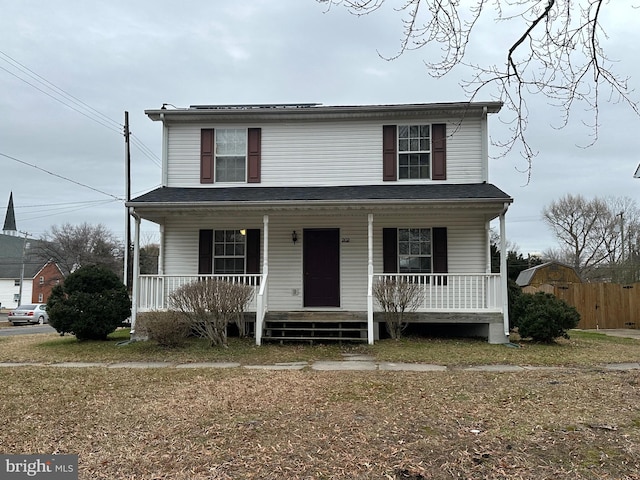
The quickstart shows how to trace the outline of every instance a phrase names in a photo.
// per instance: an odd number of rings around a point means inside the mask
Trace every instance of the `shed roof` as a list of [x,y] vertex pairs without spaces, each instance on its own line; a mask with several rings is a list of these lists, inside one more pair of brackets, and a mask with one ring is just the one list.
[[573,267],[563,263],[555,261],[550,261],[527,269],[520,272],[516,280],[517,284],[522,287],[529,285],[533,279],[536,272],[543,269],[553,266],[559,266],[568,269],[572,270],[579,278],[579,276]]

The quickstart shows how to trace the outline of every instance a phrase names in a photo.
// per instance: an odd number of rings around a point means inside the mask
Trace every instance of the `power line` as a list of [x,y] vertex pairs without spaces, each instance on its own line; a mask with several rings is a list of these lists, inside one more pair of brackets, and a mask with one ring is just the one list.
[[[0,66],[0,69],[6,72],[35,89],[60,103],[113,132],[123,134],[122,130],[123,124],[112,119],[85,102],[64,90],[42,76],[16,60],[4,52],[0,50],[0,60],[4,61],[20,72],[21,74],[26,75],[55,94],[51,94],[17,74],[5,68]],[[133,143],[141,152],[157,166],[161,166],[158,156],[137,137]]]
[[[6,58],[0,58],[31,78],[43,85],[50,90],[54,91],[57,95],[61,95],[67,100],[82,108],[88,110],[102,119],[116,127],[119,130],[123,125],[107,116],[91,106],[64,90],[45,78],[16,60],[1,50],[0,55]],[[32,86],[32,85],[16,75],[3,68],[6,71]],[[64,104],[72,109],[68,104]]]
[[38,87],[6,69],[0,66],[0,69],[5,71],[11,75],[19,79],[42,93],[64,105],[69,108],[79,113],[89,119],[99,124],[112,131],[119,133],[120,131],[87,114],[72,106]]
[[123,201],[124,199],[111,194],[90,186],[55,173],[49,171],[38,166],[0,152],[0,156],[2,156],[15,161],[22,164],[26,165],[44,172],[55,177],[62,179],[75,184],[89,189],[102,194],[113,198],[116,200]]

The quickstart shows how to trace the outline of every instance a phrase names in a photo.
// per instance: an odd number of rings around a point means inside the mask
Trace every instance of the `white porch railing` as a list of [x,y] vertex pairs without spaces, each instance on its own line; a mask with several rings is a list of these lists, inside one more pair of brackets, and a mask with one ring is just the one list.
[[[257,304],[259,300],[259,292],[262,291],[261,286],[263,283],[261,274],[239,274],[235,275],[139,275],[138,306],[138,311],[163,310],[168,308],[168,299],[170,294],[177,289],[189,283],[206,279],[214,279],[236,283],[242,283],[254,287],[254,294],[250,302],[247,307],[247,311],[253,312],[257,312]],[[263,305],[267,304],[263,300]]]
[[[490,311],[501,312],[503,307],[500,279],[500,274],[373,274],[368,285],[373,286],[376,282],[393,279],[407,281],[420,285],[421,302],[416,311],[421,312],[485,312]],[[372,303],[370,299],[368,308],[373,308]],[[369,296],[373,295],[370,289]]]

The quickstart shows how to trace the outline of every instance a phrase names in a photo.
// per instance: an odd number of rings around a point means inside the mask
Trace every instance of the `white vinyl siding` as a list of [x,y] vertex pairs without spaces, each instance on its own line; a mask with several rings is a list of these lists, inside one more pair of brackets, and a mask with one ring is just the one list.
[[[321,185],[325,186],[382,184],[382,124],[397,123],[381,121],[310,122],[245,125],[223,125],[199,124],[171,125],[168,130],[168,154],[167,187],[194,187],[215,188],[215,185],[200,185],[200,132],[202,128],[235,128],[258,127],[262,128],[261,157],[261,183],[254,186]],[[466,119],[460,124],[447,118],[425,119],[425,123],[447,123],[447,183],[478,183],[484,181],[482,129],[480,119]],[[415,180],[416,183],[444,183],[441,181]],[[247,186],[243,181],[234,186]],[[413,181],[403,179],[404,183]]]
[[[303,309],[303,283],[302,258],[305,228],[338,228],[340,232],[340,298],[342,310],[366,311],[368,246],[367,231],[367,213],[363,211],[338,215],[303,214],[293,213],[289,215],[273,213],[269,214],[269,307],[270,311]],[[445,224],[441,215],[378,215],[374,214],[374,272],[382,273],[382,229],[388,227],[412,227],[419,228],[446,227],[448,239],[448,273],[486,273],[487,237],[485,223],[468,215],[448,213]],[[231,215],[224,215],[212,217],[188,216],[168,218],[165,225],[165,274],[196,275],[198,266],[198,229],[226,229],[261,228],[260,248],[262,258],[264,237],[262,213],[257,212],[248,217],[241,218]],[[291,236],[294,229],[298,235],[298,240],[294,245]]]

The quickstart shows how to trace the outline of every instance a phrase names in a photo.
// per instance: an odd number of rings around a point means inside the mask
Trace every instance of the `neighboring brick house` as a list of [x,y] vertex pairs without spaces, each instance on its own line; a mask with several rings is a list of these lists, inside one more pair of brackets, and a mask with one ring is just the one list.
[[34,303],[46,303],[54,286],[59,284],[64,280],[64,276],[58,265],[54,262],[51,261],[46,264],[35,274],[33,278],[32,297],[31,301]]
[[324,106],[314,104],[193,106],[185,109],[158,109],[144,112],[163,127],[163,163],[161,187],[127,202],[139,233],[141,218],[160,225],[161,237],[158,275],[135,275],[133,325],[138,311],[168,308],[167,295],[184,283],[210,278],[253,284],[255,293],[250,309],[254,316],[256,344],[289,335],[302,341],[354,330],[347,323],[360,320],[360,339],[374,343],[383,321],[372,293],[372,286],[384,279],[406,279],[421,286],[421,302],[411,322],[450,325],[470,335],[484,335],[492,344],[508,341],[507,284],[506,259],[501,259],[501,273],[491,274],[489,222],[500,219],[501,251],[506,251],[505,216],[513,198],[489,182],[489,157],[488,116],[502,109],[499,101],[392,105]]

